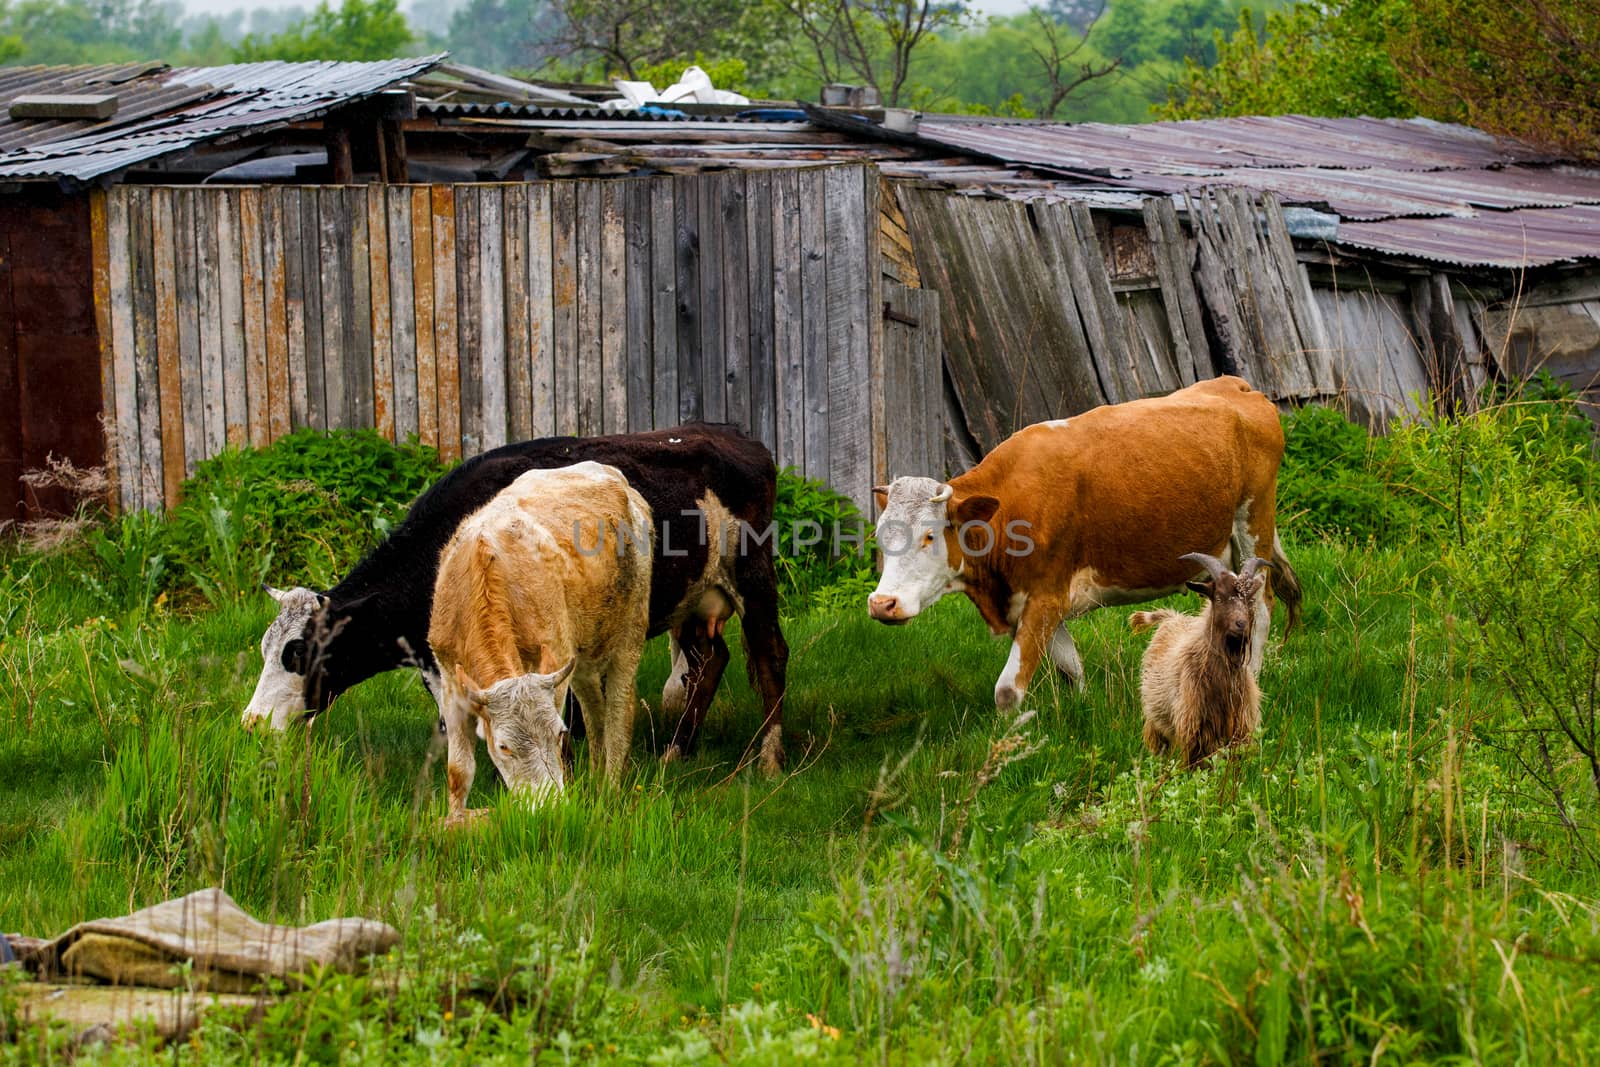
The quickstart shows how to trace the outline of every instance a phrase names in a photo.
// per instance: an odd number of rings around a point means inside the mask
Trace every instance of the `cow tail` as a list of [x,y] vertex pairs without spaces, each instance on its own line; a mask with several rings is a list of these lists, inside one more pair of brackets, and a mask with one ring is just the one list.
[[1154,611],[1140,611],[1132,613],[1128,620],[1130,629],[1137,633],[1157,626],[1163,622],[1169,617],[1178,614],[1170,609],[1162,609]]
[[1271,558],[1272,568],[1270,572],[1273,592],[1282,600],[1287,612],[1285,635],[1293,631],[1299,622],[1301,613],[1302,588],[1295,572],[1284,552],[1280,536],[1275,531]]

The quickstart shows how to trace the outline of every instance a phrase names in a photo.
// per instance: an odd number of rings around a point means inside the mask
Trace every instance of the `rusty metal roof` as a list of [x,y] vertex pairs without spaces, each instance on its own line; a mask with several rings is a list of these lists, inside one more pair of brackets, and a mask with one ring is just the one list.
[[1117,126],[926,116],[914,134],[919,141],[1058,176],[1052,196],[1103,197],[1106,190],[1181,197],[1209,186],[1243,187],[1274,195],[1280,203],[1326,211],[1338,221],[1330,239],[1335,245],[1466,266],[1515,268],[1600,258],[1600,171],[1573,165],[1527,145],[1467,127],[1419,119],[1333,119],[1298,116],[1253,117]]
[[1469,218],[1400,218],[1340,224],[1336,244],[1457,265],[1477,265],[1513,269],[1600,259],[1600,206],[1586,204],[1557,208],[1541,208],[1481,213]]
[[0,115],[0,180],[56,179],[85,183],[205,142],[225,140],[285,123],[306,120],[415,76],[436,64],[442,55],[375,62],[268,62],[170,70],[150,63],[104,67],[62,67],[0,68],[0,104],[25,93],[80,91],[92,87],[116,92],[118,112],[106,121],[9,120]]
[[1289,115],[1166,122],[1127,126],[962,118],[958,116],[926,116],[917,127],[918,138],[1011,163],[1025,163],[1080,175],[1124,179],[1151,175],[1221,175],[1238,168],[1385,168],[1392,171],[1425,171],[1490,167],[1518,163],[1548,163],[1558,161],[1528,146],[1467,127],[1423,119],[1319,118]]

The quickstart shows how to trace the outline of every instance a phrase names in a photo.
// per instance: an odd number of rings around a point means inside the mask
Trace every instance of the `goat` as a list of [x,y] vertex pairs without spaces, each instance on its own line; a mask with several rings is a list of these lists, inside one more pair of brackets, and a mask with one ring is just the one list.
[[1157,630],[1143,656],[1141,693],[1144,715],[1144,743],[1158,755],[1177,745],[1190,769],[1197,766],[1221,748],[1250,739],[1260,721],[1260,692],[1249,660],[1254,627],[1266,625],[1260,595],[1267,576],[1256,573],[1271,562],[1255,556],[1246,560],[1238,574],[1228,571],[1219,559],[1202,553],[1189,553],[1180,558],[1204,566],[1211,580],[1185,583],[1209,602],[1198,617],[1168,609],[1136,612],[1129,617],[1130,627],[1137,632],[1154,626]]

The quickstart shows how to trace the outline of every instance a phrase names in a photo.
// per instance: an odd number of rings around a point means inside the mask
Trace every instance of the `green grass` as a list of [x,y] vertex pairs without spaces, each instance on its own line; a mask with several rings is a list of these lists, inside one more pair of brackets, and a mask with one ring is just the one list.
[[[670,727],[658,717],[666,645],[653,642],[642,665],[635,765],[618,794],[591,781],[580,745],[576,787],[534,815],[500,809],[481,830],[444,832],[443,768],[429,760],[435,711],[415,677],[395,672],[353,689],[311,730],[264,738],[237,725],[260,665],[256,644],[276,605],[263,596],[193,613],[115,614],[75,575],[75,556],[0,559],[0,928],[43,935],[215,883],[261,918],[298,923],[357,913],[388,920],[405,932],[404,948],[367,978],[321,978],[249,1029],[210,1023],[182,1053],[197,1060],[628,1060],[778,1062],[804,1058],[906,1062],[1368,1062],[1376,1058],[1589,1063],[1600,1057],[1598,872],[1572,863],[1545,811],[1510,781],[1506,763],[1472,736],[1473,711],[1498,698],[1486,674],[1468,668],[1430,595],[1426,553],[1290,544],[1306,593],[1304,629],[1268,651],[1261,744],[1192,776],[1142,750],[1137,687],[1142,646],[1119,609],[1074,624],[1089,680],[1081,696],[1040,675],[1019,725],[993,711],[991,689],[1007,653],[963,598],[951,598],[901,629],[873,624],[859,606],[789,618],[788,774],[774,781],[735,768],[760,716],[737,653],[693,760],[663,768],[653,759]],[[0,1055],[25,1061],[53,1054],[44,1038],[24,1036]],[[483,754],[472,803],[497,806],[500,792]]]

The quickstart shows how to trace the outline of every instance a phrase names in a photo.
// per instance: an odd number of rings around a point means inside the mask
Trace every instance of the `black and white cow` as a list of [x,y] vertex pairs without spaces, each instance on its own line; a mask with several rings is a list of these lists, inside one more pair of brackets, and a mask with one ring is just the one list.
[[276,730],[325,710],[338,694],[379,673],[407,665],[418,666],[436,699],[440,692],[436,664],[426,641],[439,556],[460,522],[529,469],[562,467],[588,459],[618,468],[651,507],[655,524],[655,550],[650,599],[650,634],[670,633],[674,664],[663,697],[663,711],[679,720],[665,757],[688,755],[730,656],[721,629],[732,613],[742,617],[748,671],[764,705],[759,761],[769,771],[782,766],[782,710],[788,650],[779,626],[776,575],[769,539],[739,537],[737,545],[721,546],[706,534],[742,522],[760,534],[771,526],[777,475],[770,451],[731,426],[695,424],[667,430],[587,438],[546,438],[504,446],[468,460],[420,495],[401,524],[332,590],[268,589],[282,607],[261,641],[264,669],[242,719],[247,727],[267,720]]

